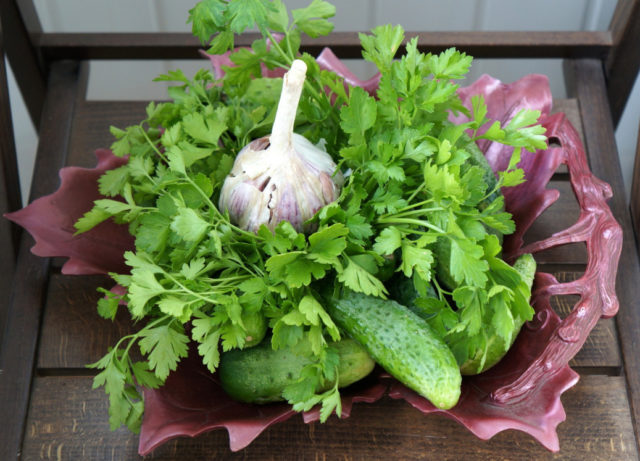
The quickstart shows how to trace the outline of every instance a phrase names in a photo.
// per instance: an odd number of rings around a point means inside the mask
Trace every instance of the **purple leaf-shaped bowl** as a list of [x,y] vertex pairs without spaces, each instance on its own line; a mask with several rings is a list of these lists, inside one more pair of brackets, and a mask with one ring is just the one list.
[[[527,182],[504,191],[507,210],[512,213],[516,224],[516,232],[504,239],[505,258],[512,259],[525,252],[535,253],[555,246],[578,242],[586,243],[588,258],[585,274],[574,282],[560,283],[550,274],[537,273],[532,298],[536,314],[534,320],[525,325],[507,356],[497,365],[481,375],[464,378],[461,400],[453,409],[444,411],[435,408],[426,400],[384,374],[374,375],[343,392],[343,417],[349,416],[352,403],[375,401],[385,394],[404,399],[423,413],[441,413],[457,421],[481,439],[487,439],[505,429],[516,429],[530,434],[551,451],[560,449],[555,427],[566,418],[559,396],[578,381],[578,376],[567,364],[580,349],[599,318],[613,316],[618,308],[614,287],[623,234],[606,203],[611,194],[609,186],[596,178],[589,171],[585,153],[578,134],[563,114],[549,115],[552,101],[546,76],[530,75],[508,86],[486,75],[470,86],[459,90],[463,102],[470,107],[471,95],[482,94],[487,102],[490,118],[506,122],[522,108],[540,110],[552,147],[532,154],[523,153],[520,165],[525,171]],[[181,363],[161,389],[144,391],[145,411],[138,451],[145,455],[171,438],[196,435],[218,428],[227,428],[233,451],[244,448],[270,425],[287,419],[295,413],[288,404],[274,404],[265,406],[241,404],[229,398],[199,360],[195,353]],[[91,207],[98,194],[96,180],[103,172],[125,162],[100,149],[95,169],[65,168],[61,171],[62,184],[54,194],[38,199],[24,209],[6,216],[27,229],[37,240],[32,252],[41,256],[62,256],[70,258],[63,268],[66,273],[85,274],[126,270],[121,255],[133,245],[125,226],[106,223],[85,234],[74,236],[73,222]],[[541,241],[524,245],[522,237],[539,215],[559,198],[559,192],[545,187],[560,164],[565,164],[581,213],[574,225]],[[358,80],[328,49],[317,58],[321,67],[336,71],[350,84],[362,86],[370,92],[375,92],[379,77],[364,81]],[[507,165],[512,148],[488,142],[479,142],[480,147],[496,172]],[[562,319],[551,309],[550,296],[576,294],[580,299],[566,318]],[[228,63],[225,57],[209,57],[218,74]],[[304,422],[318,420],[317,410],[303,414]],[[464,121],[461,115],[451,120]]]

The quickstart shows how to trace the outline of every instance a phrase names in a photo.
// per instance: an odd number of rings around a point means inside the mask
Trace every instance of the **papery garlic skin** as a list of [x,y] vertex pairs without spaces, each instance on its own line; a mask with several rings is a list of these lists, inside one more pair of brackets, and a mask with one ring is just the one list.
[[336,200],[339,194],[343,179],[341,174],[336,171],[336,165],[328,154],[314,145],[303,136],[293,133],[291,137],[291,148],[284,153],[280,152],[277,160],[264,149],[269,143],[269,136],[255,140],[244,148],[237,156],[233,167],[222,187],[219,203],[220,209],[228,211],[232,221],[243,229],[256,233],[262,224],[273,230],[281,221],[288,220],[298,232],[308,232],[313,230],[304,224],[322,207]]
[[271,135],[253,141],[242,149],[236,157],[233,168],[223,184],[219,201],[220,209],[228,212],[233,223],[246,230],[256,233],[263,224],[273,230],[281,221],[288,220],[297,231],[307,233],[313,230],[306,222],[322,207],[336,200],[339,194],[343,179],[330,155],[313,144],[303,136],[293,133],[295,117],[306,74],[306,63],[296,59],[283,79],[283,87]]

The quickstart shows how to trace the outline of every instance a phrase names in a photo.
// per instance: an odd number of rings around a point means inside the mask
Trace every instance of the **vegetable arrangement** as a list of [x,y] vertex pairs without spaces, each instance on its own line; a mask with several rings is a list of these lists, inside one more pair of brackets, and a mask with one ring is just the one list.
[[[330,33],[334,6],[319,0],[289,14],[281,1],[251,0],[203,0],[189,12],[195,35],[210,46],[209,53],[229,53],[232,64],[221,77],[202,69],[190,80],[179,69],[156,79],[178,83],[168,91],[173,102],[148,105],[145,121],[125,129],[112,128],[114,154],[128,157],[128,164],[106,172],[98,182],[103,198],[75,224],[81,233],[110,218],[128,225],[137,249],[124,255],[131,273],[111,275],[127,292],[123,295],[107,290],[97,309],[103,317],[113,319],[118,309],[126,309],[142,326],[136,333],[123,337],[101,360],[89,366],[101,369],[93,384],[109,393],[111,426],[138,430],[145,405],[136,386],[160,387],[193,344],[204,363],[236,399],[257,402],[285,399],[299,412],[321,404],[321,420],[341,411],[339,388],[370,373],[374,360],[392,375],[442,409],[454,406],[460,394],[461,374],[478,374],[496,363],[509,349],[523,323],[534,315],[529,300],[535,262],[526,254],[512,266],[501,259],[501,236],[515,230],[500,190],[525,180],[518,166],[522,152],[547,147],[537,111],[522,110],[506,125],[486,119],[487,109],[482,97],[474,97],[471,112],[463,106],[455,90],[473,60],[452,48],[438,55],[419,52],[416,38],[406,41],[401,59],[394,59],[405,39],[402,27],[380,26],[360,36],[364,59],[376,65],[382,76],[375,96],[320,67],[312,56],[299,52],[301,34],[313,37]],[[481,138],[515,147],[507,169],[495,175],[474,143]],[[262,37],[248,49],[234,50],[234,36],[256,26]],[[263,69],[289,69],[284,78],[263,78]],[[451,124],[449,116],[462,112],[470,118],[467,123]],[[136,363],[131,353],[137,345],[144,358]],[[245,372],[254,379],[237,379]],[[256,370],[262,363],[265,379]]]

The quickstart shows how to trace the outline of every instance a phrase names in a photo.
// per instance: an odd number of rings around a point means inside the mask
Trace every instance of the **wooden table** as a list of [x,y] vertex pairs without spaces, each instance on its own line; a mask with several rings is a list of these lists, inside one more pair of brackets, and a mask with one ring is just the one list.
[[[618,292],[624,295],[618,319],[601,320],[571,365],[581,375],[578,384],[564,394],[562,400],[568,417],[559,427],[560,453],[550,453],[530,436],[516,431],[506,431],[487,441],[480,441],[455,422],[436,415],[425,416],[403,401],[384,398],[376,403],[355,405],[350,418],[343,420],[334,417],[324,424],[304,424],[299,415],[269,428],[247,448],[237,453],[229,452],[227,431],[217,430],[192,439],[176,439],[158,448],[149,458],[165,460],[234,459],[364,459],[488,459],[492,460],[539,459],[638,460],[638,448],[629,396],[635,396],[634,384],[639,380],[637,369],[625,370],[622,352],[632,352],[638,339],[629,324],[635,320],[637,305],[625,304],[639,283],[634,235],[627,235],[621,263]],[[124,429],[110,432],[107,414],[108,401],[102,389],[92,390],[92,370],[85,369],[85,364],[96,361],[123,335],[135,328],[123,315],[111,323],[96,314],[97,286],[110,286],[110,279],[102,276],[67,276],[60,274],[61,261],[53,260],[48,279],[48,288],[37,348],[37,358],[21,452],[23,460],[46,459],[81,460],[120,460],[137,459],[138,437]],[[144,113],[145,102],[114,102],[76,101],[74,123],[70,128],[68,164],[92,167],[94,162],[92,150],[110,145],[109,124],[121,126],[137,123]],[[561,191],[561,199],[542,215],[526,236],[532,242],[567,227],[577,219],[579,211],[565,173],[558,172],[549,186]],[[582,243],[546,251],[537,255],[540,270],[554,274],[560,282],[578,278],[585,268],[586,253]],[[581,111],[575,99],[557,101],[554,110],[566,112],[576,127],[582,131]],[[591,164],[596,174],[613,185],[616,193],[621,194],[619,168],[609,175],[607,168],[592,158]],[[553,298],[555,311],[566,316],[577,298],[568,296]],[[623,199],[616,198],[611,206],[627,231],[629,226]],[[587,139],[588,146],[599,140]]]

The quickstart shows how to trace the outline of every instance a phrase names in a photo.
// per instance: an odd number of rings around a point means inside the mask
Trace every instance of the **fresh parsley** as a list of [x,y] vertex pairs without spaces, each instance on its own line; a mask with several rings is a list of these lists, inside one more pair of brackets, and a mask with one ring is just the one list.
[[[340,340],[341,333],[323,307],[318,284],[341,286],[384,299],[389,294],[384,282],[395,272],[413,281],[417,291],[425,295],[416,302],[430,312],[432,325],[446,338],[461,364],[485,346],[491,335],[497,335],[508,347],[514,318],[531,318],[526,286],[511,267],[499,259],[500,243],[493,234],[513,232],[514,227],[499,191],[524,180],[518,165],[521,153],[545,147],[544,129],[535,124],[539,113],[523,110],[504,126],[486,118],[487,108],[481,97],[474,98],[471,112],[463,106],[455,90],[471,64],[471,57],[452,49],[436,55],[419,51],[417,38],[410,39],[396,60],[405,39],[402,27],[382,26],[360,36],[364,58],[376,65],[382,74],[376,96],[346,85],[337,74],[321,70],[312,57],[299,51],[302,34],[314,37],[331,33],[335,7],[321,0],[289,13],[280,0],[202,0],[189,12],[194,34],[214,53],[230,52],[232,65],[220,79],[201,69],[191,79],[178,69],[155,79],[175,83],[168,91],[172,102],[150,103],[140,124],[124,128],[112,127],[114,155],[128,156],[128,164],[105,173],[98,182],[103,198],[75,224],[78,232],[86,232],[108,218],[127,225],[135,240],[135,251],[124,254],[130,273],[111,275],[127,294],[106,293],[97,308],[102,317],[113,319],[119,309],[125,309],[143,326],[135,333],[122,338],[102,359],[90,366],[100,370],[93,383],[109,394],[111,427],[138,429],[144,405],[137,386],[158,388],[186,355],[192,342],[208,369],[215,373],[222,351],[249,346],[258,334],[276,349],[306,343],[313,361],[283,394],[296,410],[307,410],[320,403],[322,421],[341,409],[336,372],[338,357],[328,342]],[[308,70],[295,130],[317,144],[322,141],[347,176],[339,200],[319,210],[313,220],[316,231],[305,236],[285,221],[272,232],[263,226],[256,234],[241,229],[216,207],[220,189],[241,147],[270,132],[282,79],[261,77],[263,69],[288,68],[297,56],[306,61]],[[515,146],[508,169],[488,183],[484,169],[470,163],[478,138]],[[255,27],[262,36],[248,49],[234,49],[235,36]],[[470,121],[456,126],[448,121],[451,113],[466,113]],[[136,363],[131,356],[136,345],[144,359]],[[441,285],[442,266],[451,283],[449,287]],[[437,297],[426,296],[425,287],[433,285]]]

